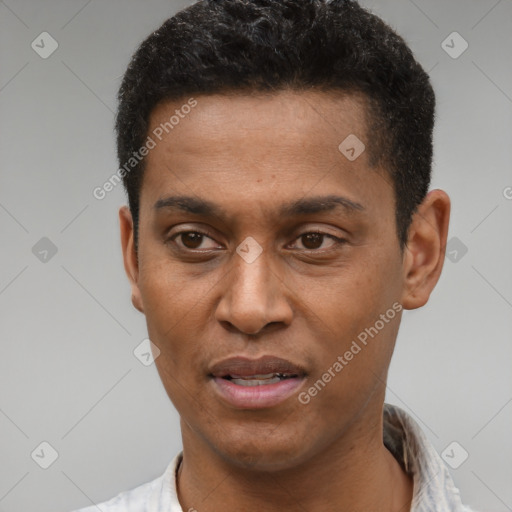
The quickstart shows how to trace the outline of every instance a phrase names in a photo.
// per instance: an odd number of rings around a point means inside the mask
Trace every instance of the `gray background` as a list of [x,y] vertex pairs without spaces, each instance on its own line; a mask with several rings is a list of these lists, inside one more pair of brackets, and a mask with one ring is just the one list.
[[[126,201],[120,185],[101,202],[91,195],[117,168],[112,125],[116,92],[129,58],[140,42],[186,2],[117,0],[64,1],[0,0],[0,125],[1,184],[0,189],[1,262],[0,291],[0,512],[63,512],[104,500],[160,475],[181,446],[178,417],[164,391],[154,366],[144,366],[132,352],[147,335],[144,317],[133,308],[121,258],[117,210]],[[470,457],[452,474],[465,503],[483,511],[512,511],[512,381],[511,372],[512,294],[511,263],[512,247],[512,115],[512,0],[417,0],[369,1],[363,1],[401,33],[431,76],[438,97],[434,185],[447,191],[453,201],[449,250],[454,261],[446,260],[443,275],[427,307],[405,313],[390,374],[387,401],[401,406],[417,420],[439,453],[456,440],[455,459],[466,450]],[[58,452],[58,459],[45,471],[30,455],[45,440]],[[470,44],[467,50],[455,60],[440,45],[455,30]],[[52,55],[44,60],[30,46],[46,30],[60,45]],[[43,259],[44,242],[32,249],[45,236],[58,248]],[[448,44],[460,50],[460,39]]]

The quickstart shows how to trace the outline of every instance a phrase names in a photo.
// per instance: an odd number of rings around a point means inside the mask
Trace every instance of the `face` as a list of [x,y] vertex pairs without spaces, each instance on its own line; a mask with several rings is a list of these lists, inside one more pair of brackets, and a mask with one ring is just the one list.
[[[290,467],[312,459],[335,442],[372,403],[382,403],[387,370],[397,334],[409,260],[401,253],[396,231],[393,189],[386,171],[369,166],[368,149],[373,142],[365,126],[365,106],[361,97],[310,93],[281,92],[273,95],[195,96],[196,106],[183,110],[186,101],[161,103],[151,114],[149,134],[155,133],[179,109],[179,121],[148,153],[140,200],[138,267],[135,261],[129,211],[121,212],[125,266],[131,279],[133,304],[146,315],[149,337],[161,352],[155,362],[166,391],[181,416],[184,442],[200,445],[233,464],[270,470]],[[362,145],[338,146],[352,133],[367,147],[356,159]]]

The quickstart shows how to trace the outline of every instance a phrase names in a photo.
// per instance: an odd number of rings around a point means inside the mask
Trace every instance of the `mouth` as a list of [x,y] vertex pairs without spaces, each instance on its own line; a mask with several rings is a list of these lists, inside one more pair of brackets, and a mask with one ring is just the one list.
[[229,358],[214,365],[210,370],[209,376],[213,385],[215,392],[220,399],[232,407],[242,409],[256,409],[272,407],[281,403],[295,393],[305,380],[306,372],[304,368],[284,359],[271,356],[264,356],[255,360],[242,357]]
[[223,378],[230,381],[234,384],[248,387],[255,386],[267,385],[276,383],[286,379],[299,377],[295,374],[271,373],[267,373],[269,374],[247,376],[231,375],[227,375],[221,378]]

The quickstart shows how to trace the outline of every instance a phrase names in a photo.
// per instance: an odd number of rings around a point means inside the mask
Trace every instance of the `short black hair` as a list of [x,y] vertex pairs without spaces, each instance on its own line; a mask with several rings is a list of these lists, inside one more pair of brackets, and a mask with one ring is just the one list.
[[[431,175],[435,96],[428,75],[414,57],[406,42],[384,21],[352,0],[199,0],[168,19],[142,42],[134,54],[124,75],[118,94],[118,108],[115,124],[119,165],[123,166],[143,145],[148,135],[150,113],[160,102],[203,94],[318,90],[362,93],[367,101],[367,129],[371,136],[367,149],[371,164],[381,163],[388,173],[394,189],[397,233],[401,249],[405,246],[412,216],[428,191]],[[140,159],[130,172],[123,172],[122,177],[134,223],[135,248],[137,252],[139,205],[145,159]]]

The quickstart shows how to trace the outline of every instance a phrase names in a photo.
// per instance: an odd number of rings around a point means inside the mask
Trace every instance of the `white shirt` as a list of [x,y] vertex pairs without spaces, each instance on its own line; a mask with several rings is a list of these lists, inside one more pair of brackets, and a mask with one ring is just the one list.
[[[460,494],[453,481],[445,464],[418,425],[407,413],[398,407],[390,404],[384,404],[384,443],[406,472],[413,475],[413,499],[410,512],[475,512],[461,503]],[[178,500],[176,486],[176,472],[182,457],[182,451],[175,456],[161,476],[131,490],[123,492],[105,502],[74,511],[74,512],[192,512],[195,509],[183,510]]]

